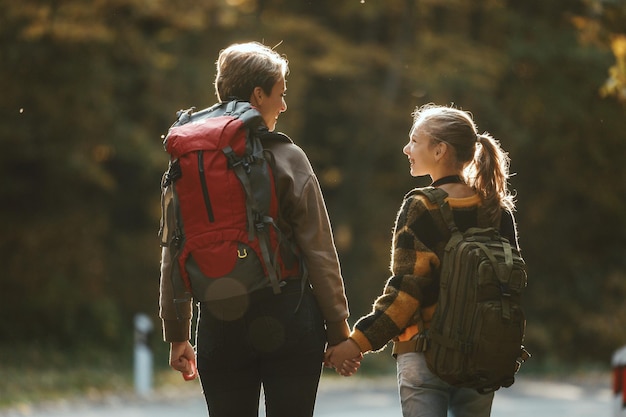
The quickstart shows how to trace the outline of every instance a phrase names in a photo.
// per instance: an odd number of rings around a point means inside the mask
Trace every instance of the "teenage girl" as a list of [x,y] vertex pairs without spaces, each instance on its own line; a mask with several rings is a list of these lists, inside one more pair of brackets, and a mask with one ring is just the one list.
[[[449,195],[447,201],[452,209],[456,225],[463,231],[471,227],[498,227],[502,235],[517,247],[516,227],[513,215],[514,199],[507,187],[509,159],[496,140],[487,133],[480,134],[469,112],[446,106],[426,105],[414,111],[414,122],[403,152],[409,159],[411,176],[429,175],[433,179],[432,186],[444,189]],[[396,219],[392,243],[391,276],[387,281],[382,294],[375,301],[372,312],[358,320],[349,339],[327,351],[325,360],[346,376],[355,372],[354,362],[347,360],[358,358],[364,353],[381,350],[390,341],[406,341],[415,337],[420,331],[417,324],[423,322],[427,329],[434,312],[438,296],[440,265],[444,247],[450,236],[449,230],[437,206],[420,193],[410,192],[405,197]],[[404,417],[446,417],[449,411],[454,417],[486,417],[490,415],[494,393],[483,395],[469,388],[456,388],[441,380],[427,368],[423,352],[410,352],[397,355],[397,372],[402,409]]]

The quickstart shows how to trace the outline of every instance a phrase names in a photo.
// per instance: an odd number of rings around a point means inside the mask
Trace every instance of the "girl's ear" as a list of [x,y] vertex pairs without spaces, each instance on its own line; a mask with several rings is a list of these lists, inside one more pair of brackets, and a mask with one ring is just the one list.
[[448,149],[448,147],[447,143],[443,142],[439,142],[435,147],[435,159],[436,161],[440,161],[446,154]]

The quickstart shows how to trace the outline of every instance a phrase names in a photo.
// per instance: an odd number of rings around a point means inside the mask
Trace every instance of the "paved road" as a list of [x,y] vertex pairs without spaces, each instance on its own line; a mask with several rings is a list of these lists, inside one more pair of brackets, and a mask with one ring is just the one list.
[[[519,380],[512,388],[500,390],[496,395],[491,416],[519,417],[523,416],[540,417],[612,417],[612,398],[610,390],[604,387],[586,387],[580,384],[526,380]],[[337,385],[331,388],[328,384],[321,389],[316,414],[321,417],[397,417],[401,416],[397,393],[394,380],[383,383],[363,382],[355,386]]]
[[[613,417],[612,404],[612,396],[606,380],[596,384],[585,384],[562,382],[550,382],[527,379],[519,379],[513,387],[499,391],[494,402],[492,416],[519,417],[523,416],[540,417]],[[206,409],[198,386],[188,384],[181,387],[177,386],[167,391],[160,390],[146,398],[107,398],[62,402],[41,406],[24,406],[6,410],[0,410],[0,417],[149,417],[206,416]],[[317,417],[401,417],[394,378],[371,380],[362,377],[354,377],[349,379],[324,377],[321,384],[316,412]]]

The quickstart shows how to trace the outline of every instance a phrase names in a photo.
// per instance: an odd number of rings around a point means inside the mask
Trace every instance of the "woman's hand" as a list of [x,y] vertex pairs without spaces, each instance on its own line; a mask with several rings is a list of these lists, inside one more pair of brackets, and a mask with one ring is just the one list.
[[348,339],[338,344],[330,347],[326,351],[324,358],[325,366],[331,366],[335,368],[336,372],[344,376],[350,376],[357,372],[361,364],[361,360],[363,356],[359,347],[356,342],[351,339]]
[[181,372],[185,380],[194,380],[197,376],[195,352],[190,342],[186,341],[187,342],[172,342],[170,345],[170,366],[175,370]]

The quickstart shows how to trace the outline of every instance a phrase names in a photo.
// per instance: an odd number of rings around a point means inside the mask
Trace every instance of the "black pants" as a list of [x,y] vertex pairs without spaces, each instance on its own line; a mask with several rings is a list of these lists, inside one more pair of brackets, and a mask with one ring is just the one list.
[[319,308],[310,290],[306,289],[299,308],[295,311],[301,296],[300,282],[294,281],[286,285],[280,294],[274,295],[270,289],[261,290],[241,298],[201,304],[197,333],[198,369],[210,417],[258,417],[260,389],[263,385],[267,417],[312,417],[321,370],[325,340],[325,332]]

